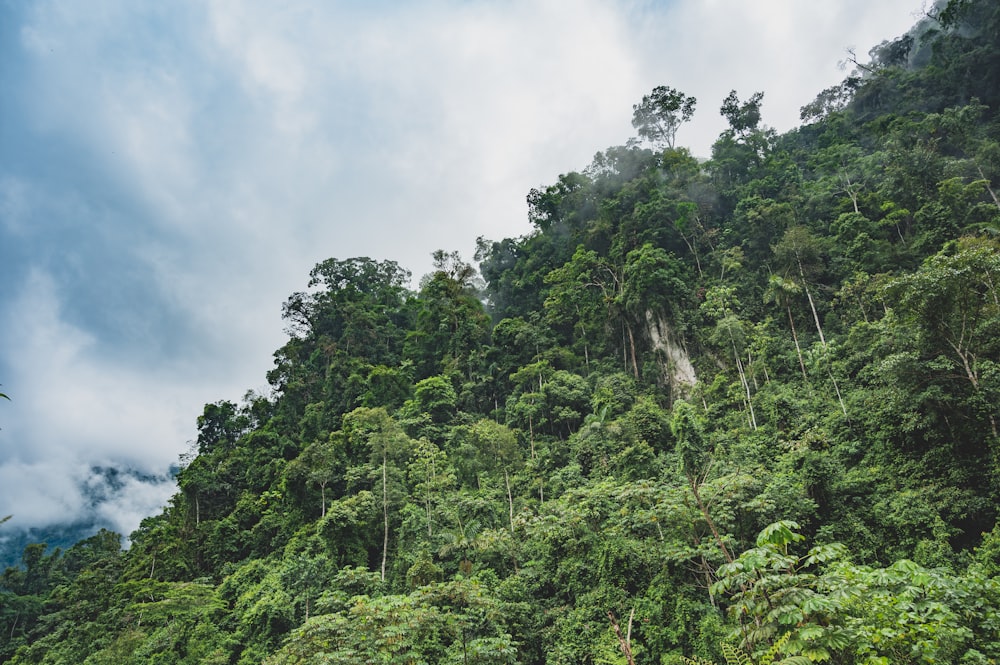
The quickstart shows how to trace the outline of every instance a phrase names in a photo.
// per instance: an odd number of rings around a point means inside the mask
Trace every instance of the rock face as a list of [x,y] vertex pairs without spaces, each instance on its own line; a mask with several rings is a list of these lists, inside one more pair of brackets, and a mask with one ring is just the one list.
[[673,334],[669,325],[664,319],[654,316],[652,312],[647,311],[646,315],[648,336],[659,360],[664,379],[671,389],[672,398],[682,398],[687,396],[697,380],[694,368],[687,352],[683,345],[683,341]]

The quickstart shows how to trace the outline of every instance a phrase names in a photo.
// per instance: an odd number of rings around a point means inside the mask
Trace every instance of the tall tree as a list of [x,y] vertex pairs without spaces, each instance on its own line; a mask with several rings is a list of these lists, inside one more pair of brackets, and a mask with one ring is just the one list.
[[780,242],[773,248],[775,260],[786,276],[794,280],[806,295],[822,346],[826,346],[826,341],[810,285],[823,270],[822,257],[822,243],[803,226],[793,226],[785,232]]
[[382,407],[374,408],[361,407],[346,415],[344,419],[344,427],[352,444],[360,444],[368,447],[377,493],[380,495],[383,521],[383,535],[380,570],[381,579],[385,581],[390,535],[390,507],[399,503],[400,481],[413,450],[413,443],[400,426]]
[[774,302],[780,304],[786,311],[793,340],[804,382],[808,383],[808,378],[801,348],[795,326],[791,306],[792,299],[801,292],[801,288],[795,281],[786,279],[779,275],[773,273],[769,278],[767,290],[764,297],[765,302]]
[[756,92],[745,102],[741,103],[735,90],[732,90],[723,102],[720,111],[729,123],[730,131],[740,138],[744,139],[758,129],[761,119],[761,104],[764,93]]
[[674,148],[677,131],[682,124],[690,120],[693,116],[697,100],[669,86],[656,86],[650,94],[644,96],[639,104],[634,105],[632,124],[641,138],[646,139],[656,147]]
[[421,378],[441,373],[456,373],[470,379],[481,357],[482,349],[488,339],[490,321],[479,298],[476,270],[463,261],[457,252],[447,253],[439,250],[433,253],[435,270],[423,278],[417,301],[417,317],[415,327],[406,335],[405,356],[415,364],[417,376]]
[[917,272],[897,278],[887,286],[887,293],[897,299],[897,306],[907,322],[920,333],[921,356],[943,360],[957,370],[982,402],[981,408],[989,422],[994,439],[998,440],[996,397],[1000,395],[1000,384],[995,380],[1000,366],[1000,347],[996,344],[1000,327],[1000,244],[987,239],[965,238],[927,260]]

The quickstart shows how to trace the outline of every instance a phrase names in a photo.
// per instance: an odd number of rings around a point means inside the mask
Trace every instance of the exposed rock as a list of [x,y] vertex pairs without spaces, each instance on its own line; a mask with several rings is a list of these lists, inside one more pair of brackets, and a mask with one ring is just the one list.
[[670,387],[672,395],[676,397],[683,397],[689,394],[691,389],[697,381],[695,371],[682,340],[673,335],[669,324],[660,317],[655,317],[652,312],[647,311],[646,315],[648,336],[651,341],[652,347],[659,361],[664,378]]

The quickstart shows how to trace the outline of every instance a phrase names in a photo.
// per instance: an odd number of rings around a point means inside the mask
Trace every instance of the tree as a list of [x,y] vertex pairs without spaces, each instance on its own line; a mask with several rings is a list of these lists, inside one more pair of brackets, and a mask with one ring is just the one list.
[[544,282],[550,286],[544,304],[546,320],[554,326],[568,326],[569,330],[567,336],[577,348],[582,347],[585,366],[589,366],[592,349],[602,337],[602,333],[611,314],[608,309],[613,302],[617,290],[614,271],[602,268],[602,262],[595,251],[585,249],[581,244],[568,262],[545,275]]
[[391,261],[378,262],[366,257],[345,260],[329,259],[316,265],[310,273],[309,291],[293,293],[283,305],[282,315],[287,324],[291,339],[275,353],[275,368],[267,374],[268,382],[286,398],[281,401],[281,410],[288,419],[300,419],[307,404],[326,401],[329,413],[334,419],[354,407],[365,390],[362,373],[366,366],[377,365],[396,366],[401,362],[405,332],[409,328],[408,289],[410,273]]
[[311,443],[289,467],[289,475],[295,475],[297,471],[304,473],[307,482],[319,487],[321,496],[320,501],[320,516],[325,518],[327,507],[326,487],[335,479],[338,470],[343,461],[343,448],[332,440],[328,439]]
[[740,302],[736,299],[734,286],[713,286],[706,292],[704,301],[699,308],[716,322],[711,339],[722,346],[728,341],[732,349],[735,365],[743,391],[742,400],[747,409],[748,421],[754,431],[758,427],[747,370],[742,358],[745,347],[744,323],[734,312],[740,308]]
[[413,460],[409,463],[407,472],[409,481],[413,487],[414,494],[422,498],[426,518],[427,538],[433,537],[435,521],[434,519],[435,509],[445,503],[446,493],[454,489],[456,482],[456,474],[446,454],[437,446],[426,439],[421,438],[415,442]]
[[382,354],[376,353],[384,347],[383,339],[396,328],[390,324],[393,311],[402,304],[411,274],[392,261],[374,261],[366,256],[344,260],[328,259],[316,265],[310,273],[309,288],[319,287],[318,291],[293,294],[284,304],[282,317],[288,320],[292,334],[325,335],[349,348],[353,342],[355,348],[362,351],[362,344],[368,344],[367,354],[381,360]]
[[765,292],[764,301],[778,303],[784,307],[788,316],[789,324],[800,367],[804,381],[808,384],[808,377],[792,314],[791,305],[792,298],[801,292],[801,287],[794,281],[773,273],[769,278],[767,291]]
[[757,130],[761,119],[761,104],[764,94],[763,92],[755,92],[746,102],[740,103],[736,91],[732,90],[722,103],[720,113],[727,119],[731,131],[737,136],[744,139],[749,135]]
[[478,451],[481,467],[488,470],[502,469],[508,502],[508,513],[510,532],[514,533],[514,506],[510,480],[510,472],[522,464],[522,457],[515,433],[505,426],[484,418],[471,426],[470,431],[470,439],[472,444]]
[[811,660],[826,660],[830,658],[830,647],[842,648],[849,643],[849,634],[840,626],[829,626],[831,605],[817,589],[821,587],[811,569],[819,563],[833,560],[845,556],[845,548],[840,545],[819,546],[811,549],[806,556],[796,557],[791,550],[793,544],[806,539],[798,533],[799,525],[790,519],[768,525],[758,536],[755,548],[745,551],[738,558],[719,567],[719,581],[712,586],[712,592],[717,594],[732,593],[730,613],[738,619],[743,646],[751,651],[762,650],[780,638],[784,631],[791,629],[794,635],[788,647],[804,654]]
[[416,383],[414,390],[416,404],[420,411],[429,415],[432,421],[437,424],[444,424],[454,416],[457,403],[457,396],[451,381],[445,376],[439,375],[426,378]]
[[631,317],[638,327],[649,316],[667,316],[674,321],[680,320],[684,305],[689,303],[689,288],[686,282],[687,272],[686,267],[673,255],[649,243],[631,251],[626,255],[622,272],[623,281],[621,298],[625,312]]
[[461,579],[454,581],[424,585],[405,595],[357,596],[347,599],[345,610],[316,616],[294,631],[282,649],[266,660],[267,665],[287,665],[322,662],[332,665],[352,665],[358,663],[481,663],[485,665],[510,665],[518,661],[515,644],[506,627],[502,604],[486,586],[474,580]]
[[706,481],[711,468],[711,451],[705,438],[701,420],[693,406],[684,401],[679,401],[674,405],[673,414],[670,423],[670,428],[676,442],[675,449],[680,462],[681,470],[686,478],[690,489],[703,518],[708,526],[716,543],[727,562],[733,562],[734,558],[729,548],[726,544],[701,494],[701,487]]
[[361,405],[369,407],[382,406],[391,409],[400,407],[410,395],[412,391],[412,364],[405,362],[400,367],[388,367],[384,365],[377,365],[369,370],[365,382],[367,389],[361,396]]
[[[399,499],[390,493],[390,461],[394,476],[399,475],[400,469],[405,469],[405,464],[412,453],[413,443],[406,435],[401,426],[387,414],[384,408],[374,408],[361,407],[344,416],[344,427],[353,446],[359,444],[368,446],[372,465],[376,470],[377,482],[380,486],[381,503],[383,520],[383,536],[380,571],[382,580],[385,581],[390,532],[390,504],[398,503]],[[394,482],[395,489],[393,493],[398,492],[399,482]]]
[[[1000,391],[1000,350],[996,343],[1000,327],[1000,244],[986,239],[966,238],[958,241],[936,255],[926,260],[918,271],[895,279],[886,286],[886,295],[893,297],[902,316],[919,333],[920,355],[927,359],[940,359],[967,381],[980,404],[976,410],[986,415],[995,442],[999,437],[995,403]],[[938,362],[936,375],[944,368]]]
[[822,345],[826,347],[826,341],[814,300],[809,285],[822,271],[822,256],[823,250],[821,242],[802,226],[793,226],[785,232],[780,242],[773,248],[775,260],[787,278],[791,278],[805,292]]
[[[575,321],[573,329],[581,331],[585,356],[589,363],[588,329],[593,327],[595,319],[604,311],[604,334],[618,327],[621,331],[620,347],[626,370],[630,369],[636,380],[640,378],[640,352],[643,340],[639,335],[648,325],[649,317],[671,315],[676,319],[689,291],[685,281],[685,269],[676,257],[650,243],[645,244],[617,257],[602,257],[595,251],[579,246],[570,261],[547,275],[545,281],[553,286],[544,304],[552,321]],[[597,336],[598,332],[593,330],[590,335]]]
[[458,374],[471,378],[481,357],[482,348],[488,339],[490,321],[479,298],[475,268],[461,260],[457,252],[447,253],[439,250],[434,253],[435,271],[423,278],[416,305],[417,313],[415,326],[407,334],[404,352],[408,360],[414,362],[417,377],[423,378],[439,373]]
[[632,126],[638,131],[640,137],[659,147],[674,148],[676,134],[680,126],[692,118],[697,100],[671,87],[657,85],[649,95],[645,95],[640,103],[633,106]]

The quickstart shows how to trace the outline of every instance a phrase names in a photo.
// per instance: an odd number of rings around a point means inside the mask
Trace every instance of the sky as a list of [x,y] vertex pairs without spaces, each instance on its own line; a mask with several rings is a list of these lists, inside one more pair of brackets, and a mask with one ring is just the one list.
[[[280,306],[291,293],[305,288],[310,269],[322,259],[361,256],[398,261],[418,278],[430,270],[433,250],[458,250],[470,261],[477,236],[498,239],[529,233],[525,196],[531,188],[554,183],[559,174],[587,167],[596,152],[632,138],[632,106],[659,84],[674,87],[699,99],[694,119],[679,130],[676,143],[705,158],[725,124],[717,109],[732,88],[743,99],[763,91],[763,123],[783,132],[797,125],[799,108],[847,74],[838,65],[851,47],[859,53],[905,33],[920,17],[921,0],[433,0],[403,3],[386,0],[174,0],[169,2],[0,0],[0,390],[12,398],[0,404],[0,517],[14,515],[0,530],[93,520],[127,535],[175,491],[167,471],[191,446],[203,404],[224,399],[239,402],[249,389],[267,395],[272,353],[286,341]],[[135,474],[102,495],[105,468],[129,469]],[[94,493],[108,499],[93,507]]]

